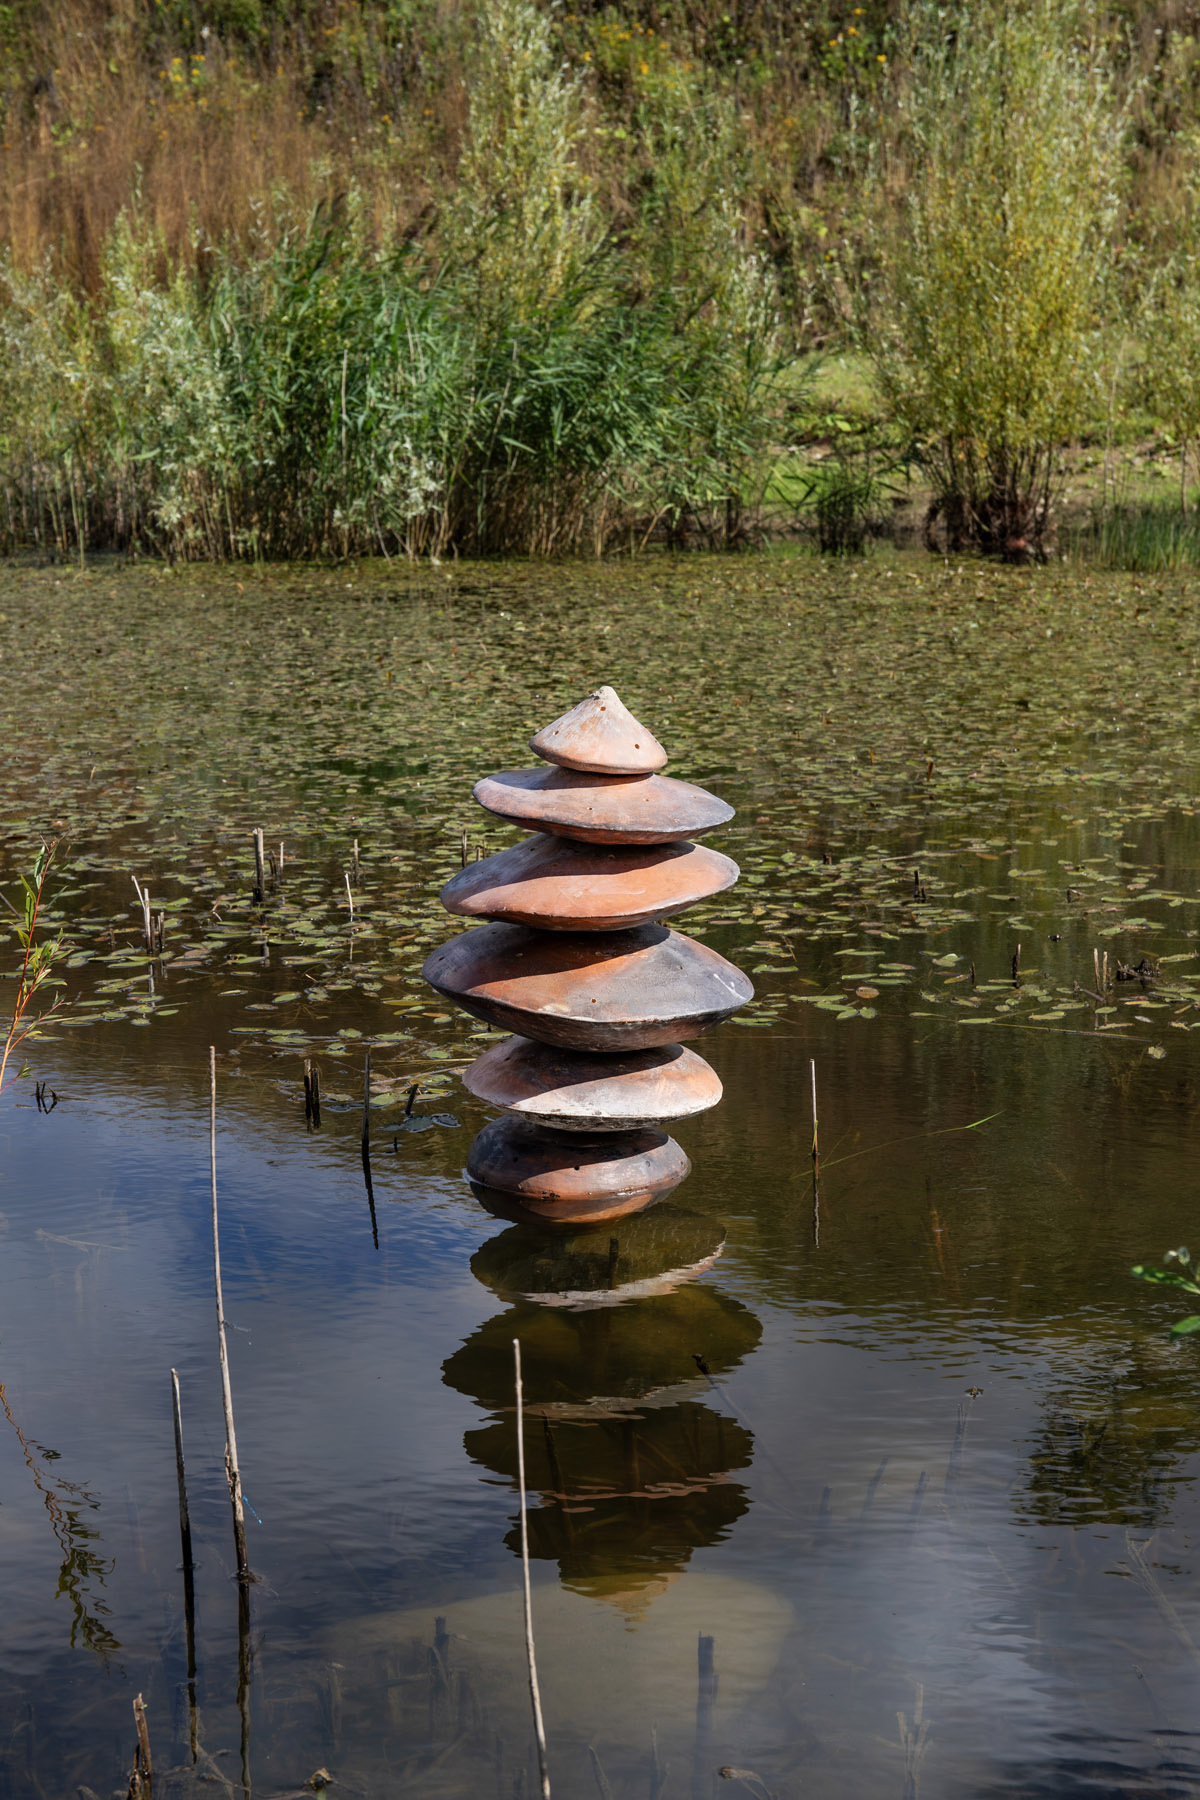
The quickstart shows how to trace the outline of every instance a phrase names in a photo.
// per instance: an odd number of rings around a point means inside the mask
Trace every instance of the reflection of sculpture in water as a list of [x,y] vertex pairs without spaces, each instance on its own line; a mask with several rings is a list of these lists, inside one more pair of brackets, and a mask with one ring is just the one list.
[[[477,1401],[492,1417],[464,1437],[467,1454],[515,1497],[518,1477],[512,1339],[521,1341],[525,1402],[525,1444],[539,1677],[554,1752],[555,1794],[661,1792],[668,1768],[690,1768],[695,1791],[708,1793],[717,1766],[738,1761],[732,1722],[766,1689],[791,1622],[791,1610],[774,1589],[708,1566],[685,1572],[694,1550],[721,1542],[751,1504],[740,1475],[752,1462],[753,1435],[727,1408],[719,1383],[757,1346],[762,1328],[748,1308],[701,1279],[723,1248],[722,1226],[662,1202],[605,1230],[521,1225],[502,1230],[474,1254],[471,1270],[504,1305],[442,1365],[447,1385]],[[461,1600],[432,1598],[423,1606],[352,1621],[333,1645],[346,1726],[376,1731],[379,1716],[388,1720],[386,1780],[395,1786],[395,1744],[416,1750],[408,1766],[423,1794],[518,1793],[529,1787],[529,1696],[517,1569],[511,1584]],[[516,1523],[504,1541],[516,1560],[521,1549]]]
[[638,1209],[677,1186],[691,1167],[682,1147],[656,1127],[716,1105],[722,1086],[711,1067],[681,1043],[723,1020],[753,997],[748,978],[709,947],[663,926],[658,921],[729,887],[739,876],[735,862],[688,840],[729,820],[732,809],[699,787],[659,775],[667,753],[606,686],[535,735],[529,747],[550,767],[502,773],[479,781],[474,795],[486,809],[534,834],[488,859],[464,866],[441,892],[447,911],[488,922],[439,947],[425,962],[423,974],[439,993],[474,1016],[514,1034],[484,1053],[463,1075],[468,1090],[505,1113],[481,1130],[468,1154],[467,1171],[486,1206],[493,1190],[531,1213],[560,1221],[614,1219]]
[[[751,1433],[724,1410],[713,1380],[736,1366],[760,1340],[760,1324],[743,1304],[692,1278],[718,1255],[723,1233],[710,1221],[662,1206],[623,1223],[619,1231],[547,1236],[519,1226],[505,1231],[478,1250],[471,1267],[478,1278],[512,1304],[485,1324],[444,1364],[445,1381],[494,1413],[493,1421],[465,1435],[469,1457],[516,1485],[517,1463],[511,1346],[514,1336],[521,1340],[525,1392],[527,1484],[542,1500],[529,1514],[530,1556],[557,1562],[565,1585],[638,1611],[686,1565],[694,1549],[721,1541],[750,1504],[745,1488],[733,1476],[752,1462]],[[505,1541],[519,1554],[516,1527]],[[697,1355],[710,1374],[697,1372]]]

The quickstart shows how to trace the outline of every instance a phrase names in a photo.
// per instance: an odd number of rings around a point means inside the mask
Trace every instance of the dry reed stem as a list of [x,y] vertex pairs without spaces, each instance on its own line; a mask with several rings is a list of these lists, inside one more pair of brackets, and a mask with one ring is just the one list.
[[538,1753],[541,1800],[550,1800],[551,1792],[548,1771],[545,1733],[537,1671],[533,1625],[528,1541],[524,1439],[523,1390],[519,1339],[513,1339],[516,1405],[521,1544],[523,1579],[525,1639],[531,1702]]
[[216,1075],[215,1048],[210,1046],[210,1143],[211,1217],[219,1352],[226,1437],[225,1465],[231,1503],[238,1579],[243,1582],[251,1578],[246,1552],[244,1512],[228,1360],[219,1247],[216,1163]]

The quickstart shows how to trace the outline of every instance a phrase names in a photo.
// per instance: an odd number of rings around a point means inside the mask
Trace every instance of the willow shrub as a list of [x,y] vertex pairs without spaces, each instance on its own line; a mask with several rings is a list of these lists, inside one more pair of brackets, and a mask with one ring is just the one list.
[[1087,14],[1059,0],[988,0],[950,14],[924,0],[913,0],[906,17],[906,71],[898,98],[903,120],[904,190],[871,234],[872,280],[859,290],[858,326],[891,413],[914,443],[935,491],[928,532],[940,517],[949,547],[968,543],[1000,554],[1040,543],[1048,526],[1058,448],[1103,408],[1104,318],[1119,190],[1121,124],[1100,50],[1082,36]]
[[1149,281],[1140,325],[1141,353],[1138,384],[1145,401],[1177,441],[1180,452],[1180,512],[1187,515],[1189,453],[1200,451],[1200,157],[1193,147],[1190,171],[1190,192],[1173,253]]

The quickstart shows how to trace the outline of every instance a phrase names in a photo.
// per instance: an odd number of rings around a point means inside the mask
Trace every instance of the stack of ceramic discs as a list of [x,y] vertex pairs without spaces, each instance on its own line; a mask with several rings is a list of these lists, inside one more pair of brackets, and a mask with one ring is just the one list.
[[464,1083],[474,1095],[507,1111],[477,1135],[466,1168],[473,1181],[514,1198],[525,1210],[563,1219],[610,1218],[644,1205],[682,1180],[691,1165],[679,1145],[655,1125],[698,1113],[719,1101],[722,1086],[709,1064],[681,1043],[727,1018],[753,996],[750,981],[719,954],[657,921],[734,884],[739,868],[728,858],[689,840],[730,820],[732,808],[697,786],[660,775],[667,753],[605,686],[534,736],[530,747],[550,766],[487,776],[473,790],[484,808],[534,835],[454,876],[441,893],[450,912],[491,922],[446,943],[429,957],[422,972],[437,992],[479,1019],[517,1033],[489,1050],[465,1072]]

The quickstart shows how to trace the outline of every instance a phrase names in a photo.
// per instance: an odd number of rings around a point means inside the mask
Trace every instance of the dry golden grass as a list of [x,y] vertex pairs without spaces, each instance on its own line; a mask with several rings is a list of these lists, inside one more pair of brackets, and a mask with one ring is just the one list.
[[[0,244],[25,269],[51,260],[71,283],[95,292],[104,240],[117,214],[134,202],[161,244],[164,261],[203,261],[205,246],[235,241],[353,191],[367,230],[381,240],[428,230],[453,188],[468,105],[465,69],[475,25],[475,0],[243,0],[213,1],[211,31],[184,0],[20,0],[0,13]],[[578,0],[554,15],[562,56],[588,79],[596,130],[581,161],[617,234],[623,234],[655,180],[635,118],[671,59],[740,113],[748,227],[764,230],[790,300],[820,307],[819,286],[803,299],[804,284],[840,238],[856,233],[872,197],[862,179],[864,142],[875,139],[874,179],[900,205],[906,159],[896,154],[894,109],[875,110],[872,97],[894,78],[900,0],[828,0],[816,11],[773,0],[737,10],[737,42],[725,0]],[[1169,248],[1187,200],[1188,141],[1200,128],[1200,45],[1195,0],[1114,0],[1088,14],[1113,49],[1129,111],[1127,236]]]
[[2,119],[4,176],[0,186],[0,242],[25,269],[51,260],[71,283],[95,291],[106,236],[120,211],[136,203],[144,227],[161,244],[164,263],[203,261],[207,247],[271,229],[280,218],[308,216],[319,202],[337,203],[353,186],[368,229],[383,239],[409,231],[444,187],[445,165],[455,159],[466,103],[453,65],[436,91],[393,101],[317,61],[307,41],[253,57],[209,34],[197,50],[148,55],[130,0],[57,0],[44,8],[22,79],[10,82]]

